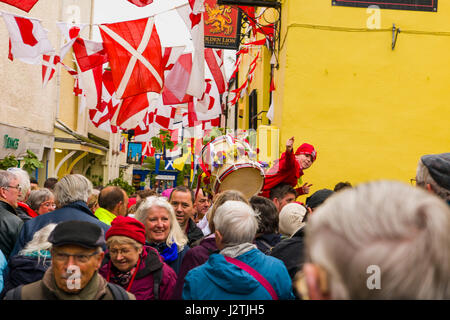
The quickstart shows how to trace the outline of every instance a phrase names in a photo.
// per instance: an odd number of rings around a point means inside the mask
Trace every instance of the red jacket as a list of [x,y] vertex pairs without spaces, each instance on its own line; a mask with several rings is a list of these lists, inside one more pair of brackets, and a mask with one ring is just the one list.
[[[282,155],[280,159],[275,162],[274,166],[269,169],[266,174],[263,188],[260,194],[262,196],[269,198],[270,194],[270,190],[276,186],[281,183],[286,183],[290,185],[295,188],[298,182],[298,179],[304,174],[299,164],[296,160],[293,151],[289,152],[285,151]],[[297,195],[301,195],[304,194],[302,188],[296,188]]]

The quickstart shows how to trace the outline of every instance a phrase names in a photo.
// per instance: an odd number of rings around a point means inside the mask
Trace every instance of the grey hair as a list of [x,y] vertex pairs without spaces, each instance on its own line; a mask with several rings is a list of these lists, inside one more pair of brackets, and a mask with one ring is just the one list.
[[65,176],[56,183],[54,191],[55,195],[55,200],[59,207],[62,207],[70,203],[77,201],[82,201],[87,202],[89,196],[92,192],[93,187],[91,182],[87,178],[80,174],[71,174]]
[[12,167],[7,169],[8,172],[10,172],[16,176],[19,181],[19,184],[21,188],[21,190],[20,194],[18,198],[19,201],[25,201],[26,199],[27,194],[31,188],[30,178],[28,173],[24,170],[20,168],[14,167]]
[[138,208],[135,214],[135,218],[139,221],[145,225],[145,222],[148,217],[148,215],[153,207],[159,207],[165,209],[169,213],[170,229],[166,242],[167,246],[172,246],[173,242],[177,244],[179,252],[183,250],[188,241],[186,236],[180,226],[178,222],[172,205],[168,201],[165,197],[151,196],[146,198],[145,198]]
[[32,240],[28,242],[24,248],[18,253],[21,255],[37,254],[38,260],[39,263],[41,257],[43,257],[45,262],[46,255],[41,251],[46,251],[51,249],[52,245],[48,240],[50,234],[56,226],[58,224],[52,223],[42,228],[34,234]]
[[[399,182],[387,181],[378,181],[359,185],[357,188],[343,190],[331,196],[312,216],[306,228],[306,251],[312,263],[318,264],[327,271],[331,298],[336,299],[450,299],[450,218],[450,210],[444,202],[434,195],[419,188],[415,188]],[[380,287],[375,289],[368,284],[374,265],[379,271]]]
[[54,195],[52,191],[46,188],[42,188],[44,189],[33,190],[31,191],[27,201],[27,203],[30,207],[32,209],[37,212],[38,211],[41,204],[46,201],[47,201],[55,196]]
[[448,190],[438,185],[430,174],[428,169],[423,163],[421,159],[420,159],[417,167],[416,176],[416,182],[417,186],[424,187],[428,184],[430,184],[431,188],[436,195],[437,195],[445,200],[450,200],[450,190]]
[[258,229],[258,222],[256,213],[249,205],[241,201],[229,200],[217,208],[214,215],[213,220],[216,231],[219,231],[222,236],[222,242],[225,247],[233,246],[249,242],[252,243]]
[[4,188],[8,187],[13,179],[19,179],[14,174],[5,170],[0,170],[0,187],[4,187]]

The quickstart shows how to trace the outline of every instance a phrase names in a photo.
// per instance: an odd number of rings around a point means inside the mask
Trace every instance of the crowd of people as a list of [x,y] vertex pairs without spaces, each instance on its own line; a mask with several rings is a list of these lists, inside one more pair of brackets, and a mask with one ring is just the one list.
[[[0,297],[9,300],[245,300],[334,299],[450,299],[450,153],[422,156],[418,163],[414,186],[394,181],[375,181],[353,185],[348,182],[333,183],[334,187],[318,190],[309,195],[311,185],[300,180],[303,173],[316,159],[317,154],[311,145],[304,144],[293,153],[294,138],[290,138],[277,167],[278,171],[272,171],[261,193],[248,199],[238,190],[227,190],[212,196],[202,189],[193,190],[185,186],[178,186],[161,194],[147,189],[130,196],[118,185],[95,189],[87,178],[79,174],[69,174],[60,179],[50,178],[42,188],[32,183],[27,173],[18,167],[0,171]],[[295,201],[300,194],[308,194],[305,203]]]

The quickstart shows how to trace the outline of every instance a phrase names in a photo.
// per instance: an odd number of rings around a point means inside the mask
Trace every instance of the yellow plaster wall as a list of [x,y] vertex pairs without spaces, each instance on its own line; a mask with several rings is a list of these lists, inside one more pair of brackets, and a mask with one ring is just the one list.
[[[408,182],[414,176],[418,160],[422,154],[449,152],[450,148],[450,53],[450,36],[399,33],[395,50],[391,50],[392,32],[351,32],[315,29],[297,26],[306,24],[331,27],[366,28],[366,21],[370,16],[364,8],[333,7],[330,0],[287,0],[283,2],[282,39],[287,35],[285,45],[280,55],[280,67],[275,74],[275,120],[273,124],[280,128],[280,153],[284,148],[286,140],[292,136],[296,136],[295,149],[304,141],[314,145],[318,152],[318,159],[311,168],[305,171],[304,182],[314,183],[311,192],[324,188],[333,188],[338,181],[349,181],[353,184],[376,179],[392,179]],[[450,1],[440,1],[437,13],[394,10],[381,10],[381,29],[389,29],[394,24],[403,30],[450,32]]]

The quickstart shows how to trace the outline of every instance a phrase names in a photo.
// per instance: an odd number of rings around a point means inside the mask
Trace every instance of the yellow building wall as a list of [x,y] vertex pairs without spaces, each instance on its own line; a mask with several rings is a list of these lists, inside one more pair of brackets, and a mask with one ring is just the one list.
[[[279,56],[280,65],[275,74],[275,118],[273,124],[280,129],[280,152],[284,151],[286,140],[295,135],[295,149],[303,142],[313,143],[318,153],[318,158],[311,168],[306,170],[302,181],[312,183],[311,193],[323,188],[333,188],[339,181],[350,181],[353,185],[370,180],[387,179],[399,180],[408,183],[414,176],[419,159],[423,154],[450,152],[450,146],[450,49],[450,36],[443,35],[411,34],[406,31],[450,32],[450,1],[439,1],[438,13],[394,10],[380,10],[381,32],[351,32],[347,29],[338,31],[336,27],[360,29],[367,28],[367,20],[372,16],[363,8],[334,7],[329,0],[283,0],[281,39],[286,41]],[[395,50],[391,50],[393,23],[402,30],[398,36]],[[320,30],[312,26],[326,26]]]

